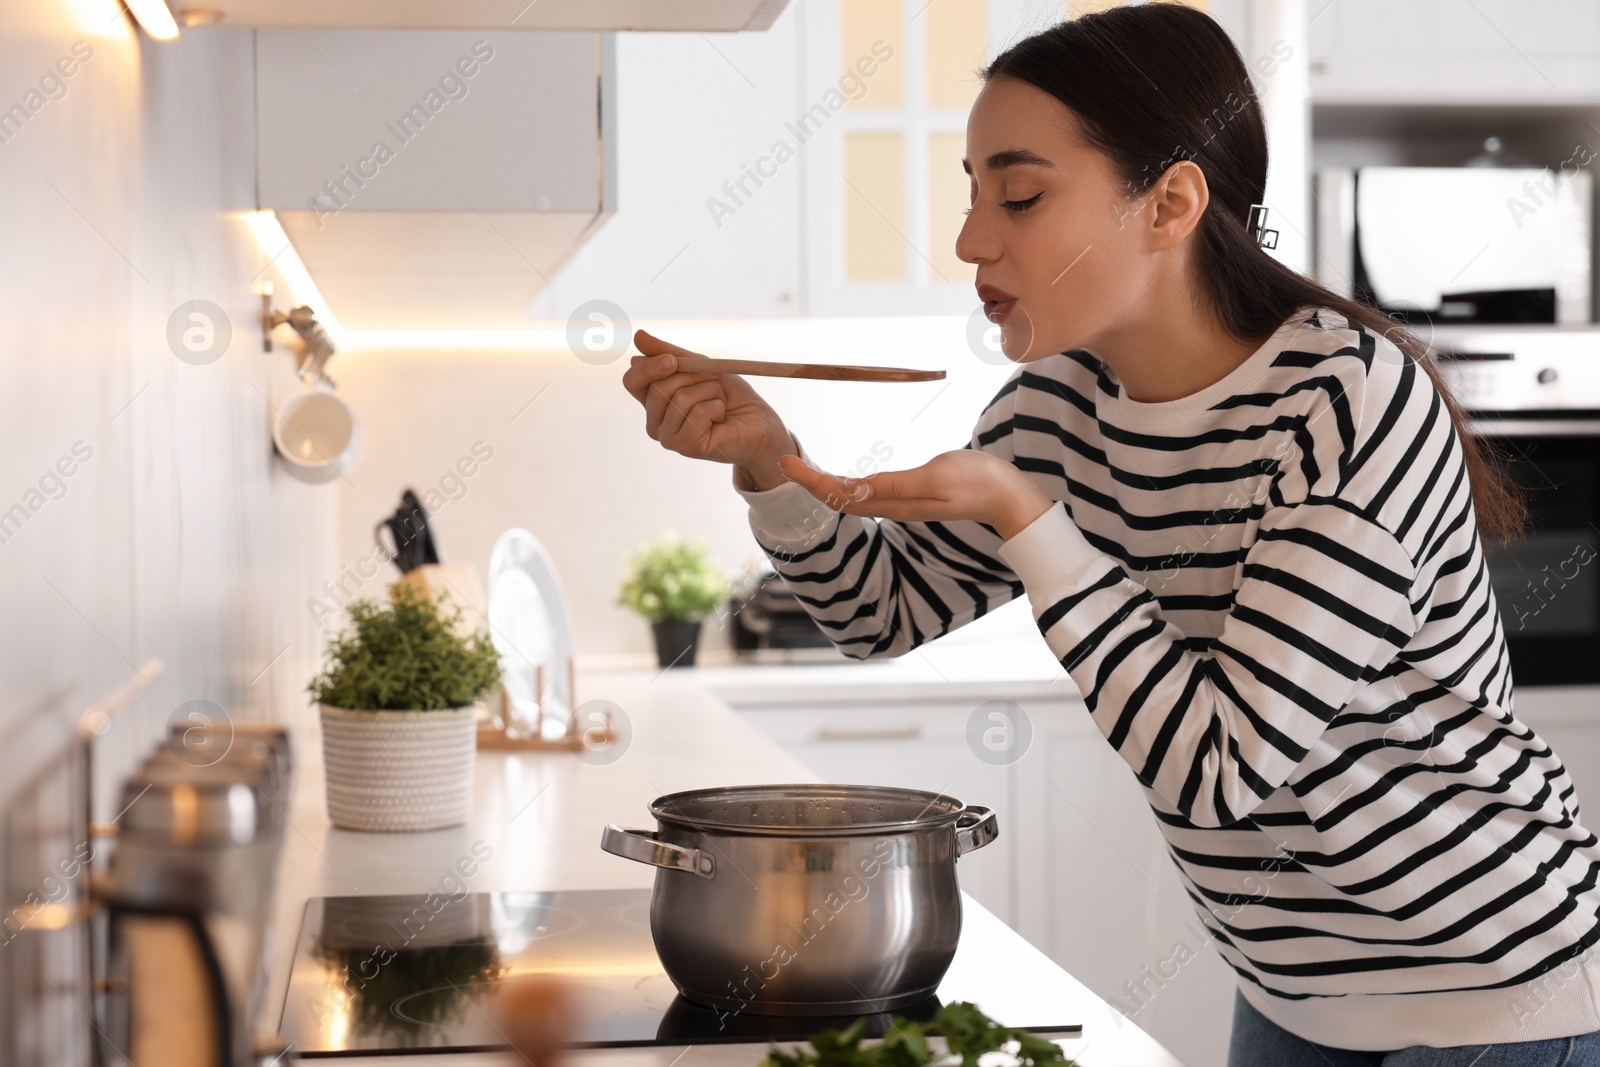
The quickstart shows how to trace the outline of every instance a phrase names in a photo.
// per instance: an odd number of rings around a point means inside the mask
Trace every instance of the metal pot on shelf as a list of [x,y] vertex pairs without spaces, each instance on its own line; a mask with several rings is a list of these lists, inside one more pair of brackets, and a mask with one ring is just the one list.
[[604,851],[658,867],[651,902],[651,932],[663,968],[686,1000],[722,1013],[811,1016],[891,1011],[932,997],[954,956],[961,927],[961,904],[955,866],[958,857],[990,843],[999,835],[995,813],[942,794],[910,789],[855,785],[787,784],[706,789],[659,796],[648,808],[659,824],[655,831],[608,825],[601,838]]

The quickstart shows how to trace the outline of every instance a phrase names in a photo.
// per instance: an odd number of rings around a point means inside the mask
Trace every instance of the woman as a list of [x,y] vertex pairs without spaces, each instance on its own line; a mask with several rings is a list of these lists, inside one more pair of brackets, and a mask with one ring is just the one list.
[[956,245],[1017,369],[984,411],[968,444],[915,469],[844,480],[813,469],[780,418],[738,377],[695,373],[688,359],[636,357],[624,383],[645,406],[649,436],[683,455],[732,463],[758,542],[839,649],[856,658],[898,656],[1026,593],[1043,636],[1081,690],[1093,720],[1141,782],[1192,899],[1238,979],[1230,1062],[1235,1065],[1600,1064],[1600,1015],[1589,949],[1600,938],[1597,839],[1579,824],[1576,792],[1558,757],[1512,714],[1512,674],[1479,534],[1512,535],[1520,523],[1519,500],[1473,444],[1421,344],[1372,310],[1334,295],[1270,259],[1248,227],[1268,174],[1264,124],[1241,57],[1213,20],[1185,7],[1148,4],[1077,18],[1019,43],[994,61],[969,118],[966,157],[973,203]]

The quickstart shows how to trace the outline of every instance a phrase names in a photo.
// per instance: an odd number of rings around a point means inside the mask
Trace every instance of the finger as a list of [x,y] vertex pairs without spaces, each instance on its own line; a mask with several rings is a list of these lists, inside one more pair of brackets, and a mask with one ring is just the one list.
[[679,390],[704,380],[704,377],[678,373],[673,373],[652,382],[646,390],[644,400],[647,418],[646,425],[650,436],[659,440],[661,436],[661,425]]
[[726,407],[722,400],[715,399],[701,402],[689,409],[681,435],[700,457],[710,457],[714,452],[718,458],[727,459],[726,455],[712,443],[712,428],[725,419]]
[[624,374],[624,386],[639,402],[644,403],[649,386],[655,382],[668,376],[674,371],[675,361],[671,356],[635,356],[630,359],[630,367]]
[[916,497],[893,498],[877,494],[862,496],[861,488],[866,479],[845,479],[810,469],[801,462],[793,473],[785,463],[785,473],[832,510],[847,514],[906,522],[923,521],[951,518],[946,501]]
[[786,456],[779,459],[780,465],[789,478],[799,483],[820,500],[828,503],[837,509],[837,502],[861,502],[871,498],[874,492],[870,479],[846,479],[813,469],[796,456]]
[[711,400],[703,400],[693,407],[683,423],[683,432],[689,435],[703,456],[714,449],[710,435],[714,426],[728,418],[728,402],[721,397]]
[[642,352],[648,355],[653,356],[665,353],[688,357],[697,357],[701,354],[655,337],[642,329],[635,331],[633,340],[636,347]]
[[649,387],[656,382],[669,379],[675,374],[684,373],[686,380],[698,381],[715,380],[720,376],[706,372],[693,372],[684,370],[682,362],[673,353],[657,356],[631,356],[629,369],[624,372],[624,387],[641,403],[646,403]]
[[723,399],[719,382],[705,381],[683,387],[674,393],[663,415],[660,425],[660,440],[664,443],[671,442],[680,435],[692,409],[703,402]]

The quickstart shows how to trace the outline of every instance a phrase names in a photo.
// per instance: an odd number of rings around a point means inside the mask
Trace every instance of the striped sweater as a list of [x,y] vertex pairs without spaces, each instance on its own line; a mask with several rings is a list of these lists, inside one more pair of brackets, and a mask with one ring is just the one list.
[[1588,950],[1600,937],[1600,843],[1578,823],[1578,796],[1557,755],[1515,716],[1506,643],[1477,530],[1459,440],[1430,378],[1390,343],[1326,310],[1302,309],[1222,381],[1178,401],[1133,402],[1105,364],[1082,350],[1019,365],[983,412],[967,446],[1006,458],[1058,502],[1008,541],[978,521],[898,522],[836,514],[795,484],[745,491],[754,537],[836,647],[852,658],[897,657],[1025,594],[1044,639],[1079,688],[1092,720],[1141,782],[1185,887],[1245,996],[1270,1019],[1317,1043],[1364,1050],[1532,1040],[1600,1030],[1599,968]]

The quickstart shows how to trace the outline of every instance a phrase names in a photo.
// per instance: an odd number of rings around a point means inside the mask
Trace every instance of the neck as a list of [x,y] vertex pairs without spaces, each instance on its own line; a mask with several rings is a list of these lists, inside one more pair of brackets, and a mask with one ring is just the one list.
[[1188,285],[1153,287],[1153,298],[1084,345],[1111,367],[1129,400],[1156,403],[1185,398],[1221,380],[1259,348],[1261,342],[1234,337],[1222,324],[1209,297]]

